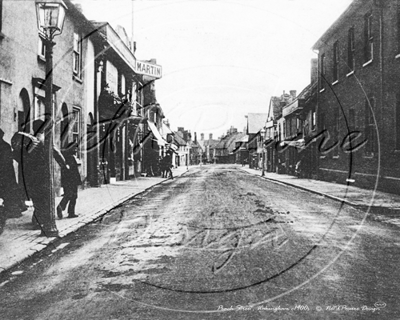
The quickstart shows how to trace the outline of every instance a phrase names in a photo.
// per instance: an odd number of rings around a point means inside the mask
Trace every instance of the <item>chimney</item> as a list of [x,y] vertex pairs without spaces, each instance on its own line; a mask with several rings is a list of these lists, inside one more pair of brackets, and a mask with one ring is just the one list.
[[312,60],[311,58],[311,84],[317,82],[318,78],[318,60],[317,58],[313,58]]
[[293,99],[297,98],[296,97],[296,90],[290,90],[290,94]]
[[213,134],[211,132],[209,135],[209,140],[213,140],[212,139]]
[[204,133],[202,133],[200,134],[201,138],[201,141],[205,140],[204,139]]
[[194,142],[197,143],[197,134],[198,133],[194,132]]

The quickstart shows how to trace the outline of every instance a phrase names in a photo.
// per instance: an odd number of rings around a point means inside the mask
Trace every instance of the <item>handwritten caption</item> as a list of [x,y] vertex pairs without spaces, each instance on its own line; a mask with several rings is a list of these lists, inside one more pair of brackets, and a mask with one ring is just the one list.
[[309,311],[326,312],[335,312],[339,311],[350,312],[359,311],[370,312],[374,313],[386,307],[386,304],[383,302],[377,302],[372,306],[363,305],[361,306],[335,305],[321,306],[310,306],[306,304],[302,305],[296,305],[291,307],[271,306],[266,306],[262,305],[258,306],[245,306],[239,305],[226,307],[222,305],[217,306],[219,311],[232,311],[236,312],[257,311],[283,312],[288,311],[301,311],[305,312]]

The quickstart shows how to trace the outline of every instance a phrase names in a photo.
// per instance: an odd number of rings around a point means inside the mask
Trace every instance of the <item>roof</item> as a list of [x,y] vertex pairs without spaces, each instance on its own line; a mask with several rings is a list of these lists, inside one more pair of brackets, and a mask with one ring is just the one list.
[[248,136],[244,133],[233,133],[221,139],[221,141],[217,144],[215,148],[218,149],[227,149],[229,153],[234,151],[233,150],[235,149],[235,145],[237,141],[242,141],[240,140],[244,138],[242,137]]
[[208,140],[204,140],[204,144],[202,145],[206,146],[215,147],[219,142],[219,140],[209,139]]
[[279,116],[282,112],[282,103],[283,99],[281,97],[273,96],[272,95],[270,102],[268,116],[269,119],[275,119],[279,117]]
[[264,126],[267,120],[268,116],[268,114],[266,113],[249,113],[248,116],[248,127],[247,125],[248,134],[254,134],[259,132]]
[[236,141],[237,142],[248,142],[249,136],[245,134],[242,138]]
[[181,135],[182,133],[178,131],[179,132],[174,132],[174,134],[173,138],[176,143],[178,143],[178,145],[182,146],[186,146],[187,144],[186,142]]
[[346,20],[351,20],[350,17],[356,13],[361,6],[368,4],[368,2],[364,0],[353,0],[353,1],[348,7],[339,17],[325,32],[318,40],[313,46],[312,49],[315,50],[319,49],[322,45],[326,43],[327,41]]

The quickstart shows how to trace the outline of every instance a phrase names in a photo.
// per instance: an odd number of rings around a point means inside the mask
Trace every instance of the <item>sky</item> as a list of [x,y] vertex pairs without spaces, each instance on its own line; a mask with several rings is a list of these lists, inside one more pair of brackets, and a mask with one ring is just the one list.
[[246,125],[245,115],[249,113],[266,113],[271,96],[279,96],[285,91],[296,90],[299,94],[310,82],[310,60],[318,56],[310,49],[318,39],[350,4],[352,0],[78,0],[82,5],[85,16],[91,20],[108,21],[112,26],[121,25],[138,45],[135,57],[139,60],[157,59],[157,64],[162,65],[163,77],[156,81],[156,97],[173,129],[183,127],[192,132],[203,133],[207,136],[212,132],[214,138],[220,137],[232,126],[243,132]]

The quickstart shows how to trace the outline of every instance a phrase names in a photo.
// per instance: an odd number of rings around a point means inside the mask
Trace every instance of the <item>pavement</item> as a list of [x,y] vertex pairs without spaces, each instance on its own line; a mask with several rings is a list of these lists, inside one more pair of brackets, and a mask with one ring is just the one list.
[[[76,231],[82,227],[104,215],[109,211],[122,203],[156,185],[168,179],[157,177],[136,177],[130,180],[119,181],[96,188],[87,188],[79,191],[76,209],[77,218],[70,219],[66,218],[67,214],[64,210],[64,218],[60,219],[56,218],[56,224],[59,231],[59,237],[46,237],[40,236],[41,230],[34,230],[31,221],[33,208],[30,208],[22,214],[21,218],[8,219],[5,226],[4,231],[0,236],[0,273],[10,269],[36,253],[39,252],[60,239]],[[175,178],[187,172],[188,167],[179,167],[172,170]],[[61,198],[56,198],[56,205],[60,202]]]
[[[400,195],[382,192],[381,191],[365,189],[348,185],[318,180],[299,178],[295,176],[284,174],[279,174],[265,171],[263,178],[273,182],[282,184],[300,189],[320,195],[343,203],[357,208],[371,214],[380,221],[395,224],[400,226]],[[239,167],[250,174],[261,176],[261,170],[257,169],[251,169],[247,166]]]

